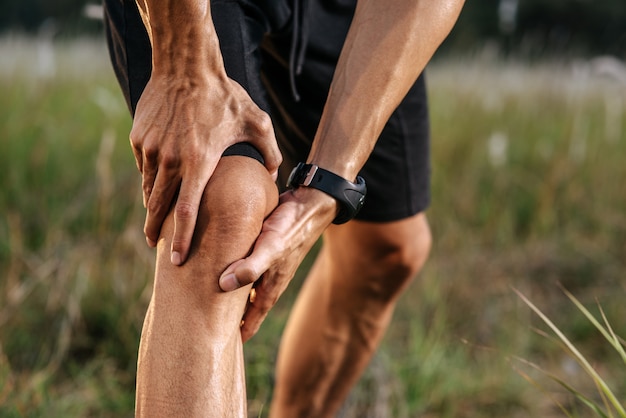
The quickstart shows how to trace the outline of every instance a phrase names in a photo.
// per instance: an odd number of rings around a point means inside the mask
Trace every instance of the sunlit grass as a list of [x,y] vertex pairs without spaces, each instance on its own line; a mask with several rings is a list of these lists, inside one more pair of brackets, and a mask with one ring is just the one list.
[[[622,418],[626,417],[626,411],[624,407],[624,398],[616,393],[591,363],[559,328],[537,307],[525,296],[517,290],[515,291],[524,303],[534,311],[556,336],[555,342],[578,363],[596,387],[598,396],[601,400],[595,401],[590,394],[586,394],[577,389],[562,378],[536,364],[524,359],[517,359],[523,363],[543,373],[566,390],[598,416],[605,418],[617,416]],[[623,362],[618,370],[623,374],[626,370],[626,353],[624,349],[624,340],[616,335],[605,314],[600,306],[599,310],[602,318],[603,324],[599,322],[593,314],[576,298],[568,290],[563,291],[578,309],[600,333],[606,341],[617,353]],[[547,392],[537,381],[526,373],[520,370],[520,374],[536,386]],[[569,409],[555,399],[555,402],[567,417],[574,417]],[[550,337],[542,332],[538,332],[543,335]]]
[[[624,363],[606,353],[613,349],[587,318],[571,315],[571,305],[555,285],[558,280],[584,303],[598,299],[613,327],[609,334],[625,335],[624,277],[626,254],[626,86],[593,70],[587,63],[546,63],[538,65],[484,61],[476,57],[433,62],[428,73],[432,125],[433,203],[428,213],[435,241],[431,257],[424,270],[399,303],[393,323],[378,355],[343,409],[342,417],[552,417],[564,414],[547,395],[535,389],[512,369],[508,359],[516,355],[555,373],[565,371],[563,381],[585,394],[597,389],[580,367],[571,367],[560,347],[530,331],[537,321],[510,288],[517,287],[585,353],[595,367],[612,370],[620,383],[625,381]],[[141,232],[144,213],[140,198],[140,183],[127,140],[130,122],[101,41],[54,46],[55,71],[42,73],[38,69],[38,46],[29,41],[1,40],[2,60],[0,67],[0,355],[0,417],[132,416],[135,362],[139,334],[151,288],[153,253],[146,246]],[[275,356],[281,329],[310,260],[309,256],[296,279],[255,338],[245,346],[250,416],[265,416],[271,392]],[[626,385],[613,383],[615,397],[624,401]],[[563,392],[551,394],[563,404]]]

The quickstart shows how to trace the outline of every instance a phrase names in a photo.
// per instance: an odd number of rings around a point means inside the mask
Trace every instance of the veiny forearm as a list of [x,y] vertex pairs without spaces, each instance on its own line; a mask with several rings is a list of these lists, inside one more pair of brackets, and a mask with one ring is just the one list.
[[371,152],[380,133],[391,114],[399,104],[453,26],[462,7],[463,0],[359,0],[354,19],[339,60],[327,102],[309,158],[310,161],[353,180]]
[[259,150],[264,157],[267,170],[275,177],[281,159],[269,116],[258,107],[241,85],[227,76],[208,0],[136,0],[152,44],[152,73],[137,105],[130,137],[133,152],[142,176],[142,187],[147,214],[144,229],[149,245],[155,245],[167,213],[175,202],[175,226],[171,242],[171,263],[181,265],[186,261],[197,220],[201,197],[225,149],[238,142],[248,142]]
[[225,78],[225,73],[217,36],[212,20],[210,4],[210,0],[136,0],[151,41],[153,53],[153,74],[193,83],[211,75]]

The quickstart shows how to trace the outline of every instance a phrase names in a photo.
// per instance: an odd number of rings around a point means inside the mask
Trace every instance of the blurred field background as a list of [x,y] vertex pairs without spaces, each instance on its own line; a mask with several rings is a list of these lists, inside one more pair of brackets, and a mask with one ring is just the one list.
[[[618,335],[626,336],[626,116],[626,68],[615,58],[512,59],[487,46],[462,55],[447,54],[433,61],[427,72],[431,104],[433,171],[433,203],[428,212],[434,235],[434,247],[428,264],[402,299],[383,346],[342,410],[341,417],[563,417],[554,400],[564,403],[576,417],[593,416],[584,405],[517,357],[534,362],[600,403],[594,383],[560,345],[534,331],[545,327],[511,289],[516,287],[549,316],[572,339],[624,401],[626,397],[626,366],[556,285],[561,283],[595,313],[599,302]],[[29,39],[7,35],[0,40],[0,382],[0,417],[132,417],[136,352],[144,313],[150,295],[154,253],[145,245],[139,179],[128,143],[130,119],[109,65],[102,39]],[[245,346],[250,417],[266,416],[271,393],[273,368],[279,336],[312,254],[257,336]],[[537,379],[545,389],[540,389],[522,378],[520,371]]]

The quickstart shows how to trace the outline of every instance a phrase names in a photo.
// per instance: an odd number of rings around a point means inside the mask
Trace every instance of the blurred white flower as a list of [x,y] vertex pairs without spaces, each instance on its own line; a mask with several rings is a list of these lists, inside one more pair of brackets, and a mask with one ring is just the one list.
[[487,142],[488,157],[490,162],[492,166],[497,167],[505,165],[507,161],[508,153],[508,145],[509,139],[507,134],[499,131],[497,131],[492,133]]

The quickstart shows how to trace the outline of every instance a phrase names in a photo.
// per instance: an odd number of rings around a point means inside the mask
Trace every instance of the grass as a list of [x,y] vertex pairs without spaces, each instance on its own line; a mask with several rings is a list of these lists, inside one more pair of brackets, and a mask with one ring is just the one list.
[[[433,139],[433,204],[428,214],[436,241],[428,265],[400,301],[393,324],[378,354],[343,408],[341,417],[563,417],[555,399],[579,417],[594,416],[574,395],[538,371],[527,371],[547,392],[535,389],[511,367],[510,358],[523,357],[588,395],[597,391],[583,369],[556,344],[532,331],[543,324],[510,288],[516,287],[562,330],[601,374],[622,404],[626,396],[626,368],[611,346],[584,315],[578,315],[556,284],[558,280],[584,304],[598,300],[616,335],[625,335],[624,277],[626,254],[626,86],[595,72],[589,63],[551,62],[536,64],[497,61],[478,57],[435,60],[428,73]],[[39,70],[38,46],[32,41],[6,37],[0,43],[3,58],[0,68],[0,368],[0,417],[132,416],[135,362],[139,334],[150,291],[153,254],[146,246],[141,231],[144,213],[140,198],[140,182],[128,144],[130,120],[112,74],[102,42],[84,41],[53,45],[54,64]],[[277,345],[292,300],[311,261],[309,257],[257,336],[245,347],[250,416],[266,416]]]
[[[601,401],[596,402],[587,395],[581,392],[558,376],[524,359],[520,359],[521,362],[545,374],[575,397],[579,401],[590,409],[597,416],[605,418],[617,416],[622,418],[626,418],[626,410],[623,404],[623,400],[619,398],[591,363],[556,325],[538,308],[520,292],[514,289],[523,302],[533,310],[558,338],[555,340],[565,352],[569,354],[587,374],[596,387],[598,396]],[[568,291],[563,291],[578,309],[600,333],[621,358],[623,365],[619,366],[626,366],[626,353],[624,349],[625,343],[623,339],[616,335],[601,307],[599,310],[604,323],[600,323],[594,315]],[[567,417],[571,417],[574,415],[556,399],[555,402]],[[533,384],[541,388],[537,381],[521,370],[520,374]],[[550,338],[549,334],[539,333]]]

